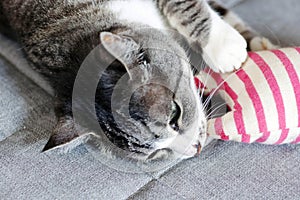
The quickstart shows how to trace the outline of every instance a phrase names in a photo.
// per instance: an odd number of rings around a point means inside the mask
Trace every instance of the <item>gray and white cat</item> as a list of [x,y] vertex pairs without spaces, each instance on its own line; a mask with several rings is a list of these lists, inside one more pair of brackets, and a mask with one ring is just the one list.
[[[55,107],[58,123],[51,137],[44,150],[67,144],[84,134],[94,132],[87,127],[80,127],[73,121],[72,104],[72,95],[74,83],[79,69],[83,61],[94,48],[101,44],[103,48],[99,53],[99,62],[105,61],[109,57],[115,60],[103,73],[100,78],[95,96],[95,106],[99,123],[105,134],[111,142],[120,148],[133,153],[134,157],[142,160],[158,158],[167,155],[172,155],[176,157],[189,158],[198,153],[206,140],[206,116],[195,87],[192,71],[187,54],[176,38],[166,30],[173,29],[180,33],[194,50],[201,54],[205,60],[214,71],[221,72],[229,72],[240,67],[247,57],[247,42],[258,49],[263,48],[265,41],[258,37],[233,14],[213,1],[197,0],[49,0],[1,0],[0,5],[0,19],[2,31],[7,33],[8,25],[16,33],[28,59],[32,64],[35,70],[44,75],[54,89],[56,97]],[[115,122],[111,105],[114,88],[119,80],[126,74],[131,78],[127,80],[128,88],[134,88],[135,84],[132,80],[138,79],[143,81],[143,85],[134,91],[129,102],[130,119],[126,117],[122,125]],[[177,85],[175,92],[158,84],[153,84],[154,77],[161,77],[168,85]],[[132,69],[137,69],[143,73],[135,73]],[[117,113],[121,118],[125,113]],[[222,20],[218,13],[227,21]],[[247,41],[240,35],[239,30]],[[82,101],[81,106],[85,109]]]

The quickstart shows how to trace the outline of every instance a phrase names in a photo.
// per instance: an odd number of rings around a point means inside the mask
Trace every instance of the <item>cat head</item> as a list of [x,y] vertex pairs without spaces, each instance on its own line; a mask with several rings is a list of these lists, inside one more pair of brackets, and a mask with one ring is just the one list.
[[97,88],[96,99],[96,110],[99,123],[104,132],[107,137],[115,146],[131,153],[132,157],[144,160],[158,159],[167,156],[186,158],[192,157],[197,154],[206,141],[206,118],[200,101],[200,97],[196,90],[193,74],[185,52],[175,41],[158,31],[152,30],[150,31],[138,31],[114,34],[110,32],[102,32],[100,35],[101,44],[107,53],[114,58],[114,62],[105,70],[101,77]]

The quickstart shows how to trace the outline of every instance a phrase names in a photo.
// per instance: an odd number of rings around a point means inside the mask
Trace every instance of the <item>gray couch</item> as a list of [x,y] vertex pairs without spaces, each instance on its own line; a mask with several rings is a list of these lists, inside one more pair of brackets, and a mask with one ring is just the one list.
[[[57,151],[41,152],[55,123],[52,100],[51,96],[13,66],[17,64],[0,57],[0,190],[0,199],[300,199],[300,145],[269,146],[256,144],[245,144],[217,141],[206,148],[200,157],[176,163],[171,163],[168,168],[155,173],[130,173],[119,169],[126,168],[126,163],[120,163],[119,168],[114,168],[98,159],[84,146],[80,146],[67,154],[63,154]],[[275,42],[283,46],[289,46],[300,45],[300,4],[299,0],[223,0],[223,3],[234,10],[260,33],[270,38]],[[0,43],[0,47],[6,48]]]

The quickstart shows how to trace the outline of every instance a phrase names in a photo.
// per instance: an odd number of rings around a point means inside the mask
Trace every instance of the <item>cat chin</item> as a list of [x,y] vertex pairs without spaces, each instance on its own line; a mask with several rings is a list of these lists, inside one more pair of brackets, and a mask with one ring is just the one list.
[[189,159],[195,157],[196,151],[194,151],[190,154],[186,153],[186,154],[179,153],[166,148],[167,149],[161,149],[156,151],[158,152],[153,153],[154,155],[151,154],[150,156],[142,157],[137,157],[137,159],[146,163],[150,162],[163,161],[182,160]]

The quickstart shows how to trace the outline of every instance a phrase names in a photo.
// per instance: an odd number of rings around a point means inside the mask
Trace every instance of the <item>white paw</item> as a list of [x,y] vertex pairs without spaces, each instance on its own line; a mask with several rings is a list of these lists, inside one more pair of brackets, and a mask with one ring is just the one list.
[[269,39],[262,37],[258,37],[260,36],[256,37],[255,37],[251,40],[249,46],[250,44],[250,50],[253,51],[270,50],[274,49],[278,49],[280,47],[278,46],[273,44]]
[[203,49],[203,57],[206,62],[214,71],[223,73],[232,71],[240,68],[242,64],[247,58],[247,44],[244,38],[233,28],[228,24],[221,19],[216,13],[212,13],[212,25],[208,43]]

